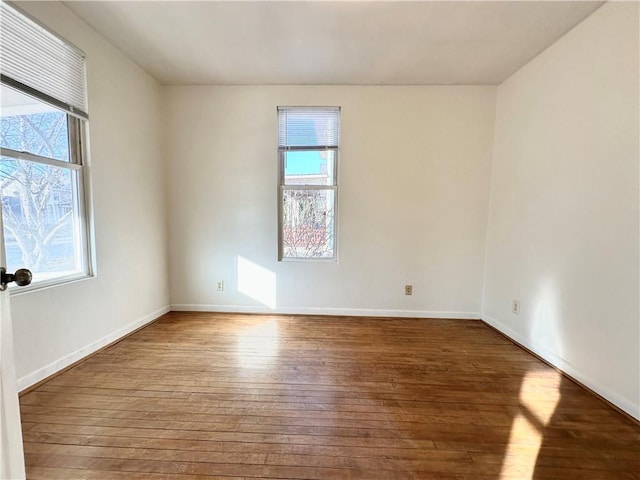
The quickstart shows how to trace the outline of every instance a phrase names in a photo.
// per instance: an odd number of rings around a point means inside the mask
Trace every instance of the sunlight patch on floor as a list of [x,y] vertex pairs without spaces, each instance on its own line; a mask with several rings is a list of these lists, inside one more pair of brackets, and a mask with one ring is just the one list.
[[269,320],[257,325],[251,326],[239,334],[236,347],[238,363],[243,368],[257,369],[266,368],[273,364],[274,359],[277,357],[279,345],[279,330],[277,320]]
[[556,408],[561,396],[559,390],[562,375],[551,369],[528,372],[523,379],[520,390],[520,410],[514,418],[511,429],[508,446],[504,456],[500,479],[514,478],[531,479],[535,469],[540,447],[544,438],[544,432]]

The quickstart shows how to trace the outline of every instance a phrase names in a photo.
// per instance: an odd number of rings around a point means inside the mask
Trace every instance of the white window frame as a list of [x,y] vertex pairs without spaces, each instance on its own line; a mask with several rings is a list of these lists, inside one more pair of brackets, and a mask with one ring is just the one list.
[[[80,225],[79,240],[84,270],[73,274],[56,276],[50,279],[40,280],[34,279],[31,285],[15,289],[15,284],[9,284],[9,290],[12,295],[18,295],[41,289],[95,276],[95,261],[93,253],[91,209],[89,189],[90,181],[85,140],[87,131],[86,120],[66,113],[68,130],[69,161],[64,161],[38,155],[28,152],[18,151],[2,147],[0,151],[1,156],[65,169],[76,172],[77,180],[77,187],[74,193],[77,197],[76,203],[78,210],[78,221]],[[25,94],[28,93],[11,85],[13,89]],[[4,232],[1,232],[3,237],[1,243],[4,251]],[[10,87],[4,81],[0,81],[6,87]]]
[[[86,101],[86,76],[83,52],[10,2],[2,4],[3,25],[13,36],[3,44],[3,50],[12,60],[10,65],[0,68],[0,84],[49,105],[66,114],[69,151],[69,162],[3,147],[0,154],[5,157],[75,171],[74,209],[77,208],[78,231],[77,238],[82,259],[82,271],[40,280],[36,277],[31,285],[15,289],[13,284],[9,284],[9,293],[14,296],[96,276],[96,265],[91,196],[88,143],[88,117]],[[0,246],[4,257],[4,231],[0,231]],[[32,42],[21,43],[23,32]],[[56,50],[56,56],[50,55],[51,49]],[[0,227],[2,218],[0,211]]]
[[[278,145],[278,261],[285,262],[338,262],[338,171],[340,147],[339,142],[337,146],[318,145],[308,146],[284,146]],[[334,204],[333,235],[333,255],[329,257],[293,257],[284,255],[284,215],[283,211],[284,195],[286,190],[332,191]],[[286,152],[305,151],[334,152],[333,170],[332,175],[334,184],[326,185],[300,185],[286,184],[285,175],[285,162]],[[325,110],[329,108],[337,110],[338,119],[341,115],[341,107],[315,107],[301,106],[299,107],[278,107],[278,116],[280,109],[294,109],[298,108],[308,110]],[[278,120],[278,130],[280,125]]]

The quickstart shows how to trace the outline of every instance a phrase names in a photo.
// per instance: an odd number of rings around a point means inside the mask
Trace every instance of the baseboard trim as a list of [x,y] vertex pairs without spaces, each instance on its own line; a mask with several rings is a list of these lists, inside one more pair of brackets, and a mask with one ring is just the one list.
[[548,350],[534,343],[495,318],[485,314],[482,317],[482,321],[502,334],[518,345],[531,353],[563,374],[568,378],[596,395],[622,413],[628,416],[635,422],[640,422],[640,406],[610,390],[597,384],[579,369],[567,361]]
[[101,350],[124,339],[170,311],[170,306],[167,305],[95,341],[37,370],[18,379],[17,382],[18,391],[22,394],[26,393],[37,385],[42,383],[57,375],[86,359]]
[[463,319],[474,319],[478,320],[482,317],[479,312],[445,311],[408,310],[374,309],[336,308],[292,307],[280,307],[273,309],[261,306],[227,305],[199,304],[171,304],[171,311],[192,312],[248,313],[267,314],[319,315],[344,316],[392,317],[413,318]]

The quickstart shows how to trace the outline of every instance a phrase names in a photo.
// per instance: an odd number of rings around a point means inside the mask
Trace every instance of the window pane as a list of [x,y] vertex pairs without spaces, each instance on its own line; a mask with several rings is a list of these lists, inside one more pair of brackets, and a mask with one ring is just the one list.
[[333,190],[315,190],[285,189],[283,193],[282,228],[283,258],[334,258],[335,224],[335,196]]
[[284,159],[285,163],[284,168],[285,172],[284,185],[335,185],[334,170],[336,152],[332,150],[314,150],[312,151],[290,151],[284,152]]
[[69,149],[67,115],[58,109],[3,85],[0,85],[0,103],[2,114],[0,121],[0,147],[31,153],[44,157],[65,161],[69,161]]
[[34,282],[84,272],[85,266],[78,194],[77,171],[28,161],[0,157],[0,190],[2,197],[2,208],[5,246],[7,259],[7,270],[12,271],[19,268],[29,268],[34,276]]

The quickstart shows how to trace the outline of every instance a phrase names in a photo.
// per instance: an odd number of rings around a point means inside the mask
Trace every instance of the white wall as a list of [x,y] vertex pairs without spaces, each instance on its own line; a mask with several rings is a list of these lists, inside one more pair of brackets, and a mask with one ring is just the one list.
[[[483,318],[635,416],[640,418],[639,205],[639,144],[638,3],[608,3],[501,85],[498,90],[495,144],[488,237]],[[512,299],[521,300],[521,313],[517,316],[511,313]]]
[[[169,188],[171,300],[174,309],[340,313],[388,315],[475,317],[480,313],[490,170],[496,87],[330,87],[297,86],[288,87],[166,87]],[[342,106],[342,131],[339,180],[339,263],[277,262],[277,136],[276,107],[280,105],[319,105]],[[413,297],[404,296],[404,284],[414,285]],[[217,280],[225,281],[225,291],[216,293]]]
[[168,283],[165,182],[161,145],[161,88],[159,84],[61,4],[43,2],[39,3],[19,3],[20,7],[84,50],[87,55],[88,89],[90,120],[90,147],[98,269],[97,278],[39,291],[12,296],[12,301],[17,374],[20,388],[26,387],[168,310]]

